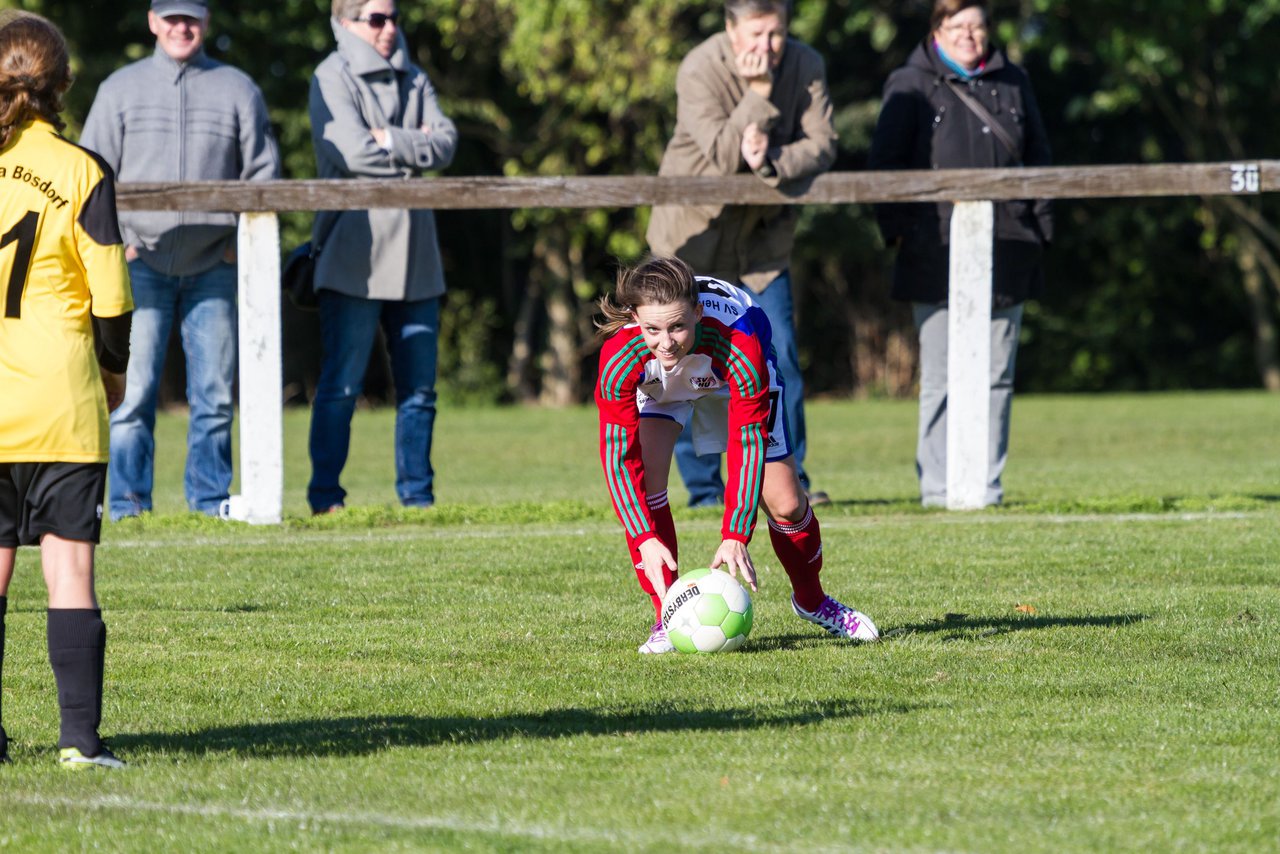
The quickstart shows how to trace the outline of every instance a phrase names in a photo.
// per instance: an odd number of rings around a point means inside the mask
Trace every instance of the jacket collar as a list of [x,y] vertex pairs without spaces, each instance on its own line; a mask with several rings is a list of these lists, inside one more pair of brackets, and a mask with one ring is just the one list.
[[[923,70],[936,78],[944,79],[948,78],[960,80],[960,76],[945,64],[934,49],[931,33],[913,50],[907,61],[907,66]],[[1004,68],[1007,63],[1005,55],[1001,49],[993,46],[990,50],[985,65],[982,70],[972,76],[974,80],[985,77]]]
[[205,69],[211,66],[215,63],[207,55],[202,47],[186,63],[180,63],[171,58],[157,43],[152,58],[154,63],[171,79],[177,80],[187,68]]
[[407,43],[402,32],[397,31],[397,47],[390,59],[384,59],[370,44],[349,31],[334,17],[330,22],[337,44],[337,52],[346,62],[352,73],[359,75],[366,75],[390,71],[403,74],[409,67]]

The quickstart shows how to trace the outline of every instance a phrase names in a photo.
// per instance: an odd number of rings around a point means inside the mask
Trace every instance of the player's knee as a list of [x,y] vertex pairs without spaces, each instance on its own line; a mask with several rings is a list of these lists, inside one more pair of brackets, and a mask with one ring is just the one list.
[[802,493],[796,495],[774,500],[766,503],[769,515],[774,521],[784,524],[797,524],[802,521],[807,510],[807,502]]

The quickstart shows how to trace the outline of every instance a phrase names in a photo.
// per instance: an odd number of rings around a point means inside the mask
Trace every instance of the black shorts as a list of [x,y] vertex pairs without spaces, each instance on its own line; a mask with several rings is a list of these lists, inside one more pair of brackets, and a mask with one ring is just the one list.
[[0,547],[7,548],[38,544],[41,536],[49,532],[64,539],[99,543],[107,472],[106,463],[47,462],[43,463],[0,463]]

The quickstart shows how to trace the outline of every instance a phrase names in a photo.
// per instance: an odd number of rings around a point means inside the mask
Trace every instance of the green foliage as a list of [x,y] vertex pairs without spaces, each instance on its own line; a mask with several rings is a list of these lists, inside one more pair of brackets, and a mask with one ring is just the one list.
[[439,394],[444,403],[457,406],[497,403],[503,396],[505,390],[500,370],[487,356],[491,340],[500,323],[492,300],[476,301],[469,292],[454,288],[445,298],[441,315],[439,350]]
[[[403,23],[417,62],[429,71],[462,139],[450,175],[653,174],[674,126],[674,79],[679,63],[694,45],[723,26],[721,5],[677,0],[426,0],[402,5]],[[1274,196],[1243,201],[1246,213],[1197,199],[1059,202],[1057,240],[1047,256],[1048,293],[1028,314],[1018,382],[1026,390],[1138,389],[1257,385],[1259,373],[1255,344],[1279,318],[1280,281],[1264,279],[1270,297],[1247,299],[1241,285],[1241,253],[1254,251],[1242,215],[1265,223],[1280,220]],[[993,5],[997,39],[1030,71],[1059,164],[1252,159],[1269,153],[1279,119],[1273,60],[1280,47],[1279,0],[1166,5],[1105,0],[1004,0]],[[537,375],[547,363],[571,378],[573,361],[581,371],[576,394],[584,398],[592,368],[589,316],[615,265],[642,256],[647,210],[527,210],[508,213],[449,211],[438,216],[450,284],[491,308],[499,321],[476,356],[500,373],[520,334],[531,353],[524,370]],[[911,394],[912,334],[908,314],[887,299],[889,263],[868,205],[806,210],[793,263],[807,385],[814,393]],[[792,31],[825,55],[841,141],[837,170],[863,167],[884,80],[925,34],[928,2],[797,0]],[[308,77],[332,44],[326,0],[285,0],[265,6],[240,0],[215,3],[210,53],[249,71],[264,89],[291,179],[315,174],[306,109]],[[73,45],[78,82],[68,97],[71,134],[77,131],[99,81],[118,66],[152,50],[144,10],[66,0],[21,0],[63,25]],[[309,214],[284,217],[285,248],[306,240]],[[523,312],[540,322],[516,329]],[[543,358],[557,334],[556,358]]]

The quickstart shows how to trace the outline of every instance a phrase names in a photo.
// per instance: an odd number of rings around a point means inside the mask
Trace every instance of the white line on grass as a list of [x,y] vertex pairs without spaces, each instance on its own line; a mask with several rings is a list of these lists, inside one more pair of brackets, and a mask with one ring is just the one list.
[[[401,542],[437,539],[509,539],[512,535],[513,525],[495,526],[488,528],[420,528],[394,533],[381,529],[356,532],[312,531],[294,531],[268,536],[237,536],[233,539],[207,536],[177,537],[159,536],[155,539],[105,540],[100,548],[163,548],[171,546],[263,546],[278,545],[292,548],[300,540],[322,541],[328,543],[375,542]],[[615,523],[606,524],[602,522],[596,530],[584,530],[579,522],[565,528],[546,527],[546,525],[521,527],[519,533],[521,537],[556,537],[595,536],[618,527]]]
[[[147,801],[112,795],[70,798],[17,794],[7,795],[5,801],[44,809],[99,810],[132,813],[153,813],[216,819],[220,818],[237,819],[249,822],[287,822],[302,825],[323,825],[364,826],[398,830],[424,830],[493,835],[557,842],[606,843],[630,847],[644,847],[653,843],[655,837],[648,832],[598,829],[583,827],[555,827],[496,819],[478,820],[447,816],[404,816],[364,812],[342,813],[314,813],[290,809],[233,807],[214,804],[188,804]],[[760,851],[781,851],[791,849],[764,842],[753,835],[719,831],[702,835],[681,830],[680,845],[697,850],[714,846]],[[808,850],[821,851],[838,849],[808,846]]]
[[975,515],[955,514],[937,515],[937,521],[947,523],[978,523],[1035,522],[1040,521],[1052,524],[1093,523],[1106,522],[1171,522],[1228,521],[1262,516],[1257,512],[1206,512],[1169,513],[1091,514],[1019,514]]
[[[435,539],[503,539],[511,537],[513,526],[509,524],[461,527],[418,528],[393,532],[383,529],[356,531],[303,530],[267,535],[245,535],[241,530],[233,539],[203,535],[184,537],[159,536],[155,539],[106,540],[101,547],[108,549],[150,549],[174,546],[280,546],[292,549],[299,540],[323,541],[328,543],[383,542],[410,542]],[[1041,523],[1059,525],[1073,524],[1230,521],[1265,517],[1264,512],[1205,512],[1178,513],[1078,514],[972,514],[968,513],[920,514],[894,516],[822,517],[823,528],[873,528],[887,525],[920,524],[992,524]],[[519,526],[520,537],[578,537],[606,535],[617,531],[617,523],[600,521],[591,523],[575,522],[561,527],[554,523]],[[692,523],[685,519],[681,526],[687,529]]]

